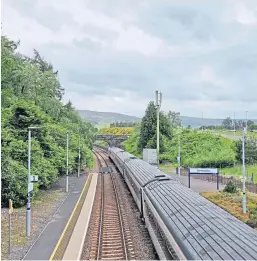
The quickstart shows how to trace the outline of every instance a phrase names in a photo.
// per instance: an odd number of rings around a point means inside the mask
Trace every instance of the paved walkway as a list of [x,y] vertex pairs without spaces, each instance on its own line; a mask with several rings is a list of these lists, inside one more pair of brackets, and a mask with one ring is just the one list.
[[[192,174],[190,184],[191,189],[199,193],[202,192],[213,192],[217,191],[217,183],[211,182],[206,181],[194,178]],[[180,176],[180,179],[181,183],[182,183],[188,187],[188,176]],[[173,172],[173,170],[171,171],[167,171],[167,175],[168,174],[174,177],[178,177],[175,173],[175,169]],[[222,190],[226,187],[223,185],[219,184],[219,190]]]
[[[53,217],[53,218],[46,226],[36,241],[32,246],[25,256],[23,260],[49,260],[50,257],[58,241],[75,206],[83,188],[87,178],[87,174],[83,174],[78,178],[75,176],[69,176],[69,193],[67,197],[63,203]],[[62,181],[65,182],[65,179]]]
[[82,253],[85,239],[88,228],[92,210],[94,201],[97,184],[98,179],[98,175],[97,173],[93,173],[92,175],[92,179],[84,202],[79,216],[71,236],[67,247],[63,256],[62,260],[80,260],[81,254]]

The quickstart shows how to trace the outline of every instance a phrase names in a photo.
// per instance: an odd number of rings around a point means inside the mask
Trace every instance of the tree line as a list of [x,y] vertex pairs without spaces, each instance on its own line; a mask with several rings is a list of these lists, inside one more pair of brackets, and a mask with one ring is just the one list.
[[[215,129],[220,130],[224,129],[229,130],[242,130],[245,126],[246,128],[246,121],[244,120],[234,120],[229,117],[227,117],[227,118],[223,120],[221,125],[213,125],[205,126],[205,125],[200,127],[199,129],[203,128],[206,129]],[[255,122],[251,120],[247,120],[247,127],[249,131],[257,131],[257,124],[253,123]]]
[[[180,132],[181,158],[182,167],[214,167],[218,168],[223,167],[230,167],[237,163],[242,163],[242,140],[235,141],[208,133],[202,133],[189,127],[185,128],[181,128],[180,114],[177,112],[171,112],[166,113],[162,111],[160,113],[160,153],[159,158],[161,163],[166,161],[176,163],[178,154],[178,138]],[[151,148],[156,149],[157,131],[157,118],[156,107],[152,101],[147,106],[144,117],[142,119],[141,124],[135,127],[133,132],[129,139],[123,143],[126,150],[137,156],[141,157],[144,148]],[[246,154],[246,164],[257,164],[257,143],[256,139],[246,138],[245,148]]]
[[71,102],[63,105],[62,100],[64,90],[58,79],[58,72],[54,69],[52,64],[48,62],[35,50],[33,57],[28,57],[18,52],[19,42],[10,41],[6,36],[1,36],[1,47],[2,71],[1,75],[2,93],[2,104],[1,108],[2,116],[2,134],[1,138],[2,146],[2,152],[1,156],[2,164],[2,195],[1,199],[2,207],[8,205],[8,199],[12,199],[15,206],[25,205],[27,192],[27,173],[28,145],[28,127],[35,126],[43,127],[39,129],[32,130],[31,166],[31,175],[39,175],[39,181],[34,187],[34,196],[39,189],[48,189],[57,181],[58,177],[65,174],[66,168],[66,132],[69,131],[69,174],[78,169],[78,142],[80,136],[81,150],[81,164],[85,164],[90,167],[93,163],[93,158],[91,150],[94,134],[96,130],[92,124],[83,120],[76,111]]
[[134,127],[139,123],[135,122],[115,122],[110,124],[110,128],[117,127]]

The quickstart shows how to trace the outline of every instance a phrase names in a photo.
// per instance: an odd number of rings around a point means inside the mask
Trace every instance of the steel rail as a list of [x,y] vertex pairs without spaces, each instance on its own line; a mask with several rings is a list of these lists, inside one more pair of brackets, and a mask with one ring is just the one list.
[[[123,244],[123,250],[125,259],[123,260],[128,260],[128,256],[126,244],[125,233],[123,227],[123,223],[120,204],[118,197],[118,194],[113,175],[113,173],[110,173],[110,175],[114,192],[116,204],[118,212],[119,225],[120,227],[122,246]],[[102,174],[101,180],[102,184],[102,188],[101,211],[100,225],[98,241],[98,245],[97,260],[100,260],[101,253],[101,249],[102,245],[101,242],[103,230],[104,209],[104,175]],[[104,165],[108,166],[107,160],[105,159],[101,153],[107,154],[107,152],[100,149],[96,149],[98,150],[94,150],[94,153],[97,157],[100,163],[101,167]],[[103,160],[104,164],[103,165],[99,157]]]

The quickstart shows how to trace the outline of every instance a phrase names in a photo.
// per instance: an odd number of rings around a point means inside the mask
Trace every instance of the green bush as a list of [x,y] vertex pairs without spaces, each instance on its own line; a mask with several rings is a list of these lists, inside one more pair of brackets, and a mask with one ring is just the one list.
[[[218,168],[228,166],[233,166],[235,159],[235,151],[234,146],[234,142],[222,137],[217,137],[210,134],[205,134],[192,131],[184,130],[181,135],[181,164],[185,167],[203,167]],[[164,154],[167,158],[172,159],[172,162],[176,162],[176,160],[178,153],[178,141],[177,137],[168,141],[166,147],[168,148]]]
[[238,189],[237,190],[237,185],[231,181],[229,181],[226,185],[223,191],[229,193],[237,193]]
[[27,168],[28,152],[28,127],[33,126],[44,127],[41,129],[34,129],[31,133],[31,175],[38,175],[39,179],[38,183],[34,185],[34,196],[38,191],[38,189],[48,189],[57,181],[58,177],[66,172],[66,131],[69,130],[69,173],[77,171],[78,155],[78,143],[80,135],[81,153],[81,163],[91,167],[93,164],[93,155],[91,151],[94,137],[95,129],[92,124],[83,120],[70,102],[64,105],[61,101],[64,89],[62,88],[58,78],[58,72],[54,71],[53,66],[44,60],[35,49],[33,58],[28,58],[17,52],[18,44],[9,40],[6,36],[1,36],[2,50],[1,54],[2,64],[1,78],[2,90],[2,116],[1,120],[2,128],[1,142],[2,146],[2,193],[1,202],[3,207],[8,206],[8,200],[12,198],[15,207],[21,206],[25,204],[27,195],[27,176],[28,172]]

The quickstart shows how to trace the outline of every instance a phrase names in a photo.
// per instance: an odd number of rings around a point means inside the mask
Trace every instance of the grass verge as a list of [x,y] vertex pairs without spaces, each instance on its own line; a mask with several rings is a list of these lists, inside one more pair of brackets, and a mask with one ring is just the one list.
[[256,229],[257,231],[257,195],[255,194],[248,193],[247,196],[247,214],[243,214],[242,209],[242,197],[241,193],[237,193],[215,192],[202,192],[201,195],[207,199],[220,207],[250,226]]
[[[242,176],[242,166],[240,165],[235,167],[229,168],[224,168],[220,169],[220,174],[225,175],[233,176],[238,177]],[[246,174],[249,179],[251,179],[253,173],[253,181],[256,185],[257,181],[257,165],[253,165],[249,166],[246,166]]]
[[[40,190],[37,196],[33,199],[32,206],[32,228],[31,235],[37,234],[42,228],[45,224],[49,217],[53,215],[58,206],[60,202],[65,196],[65,192],[61,189],[57,189],[55,190],[47,190],[49,191]],[[12,225],[11,241],[12,255],[19,255],[22,249],[31,243],[26,235],[26,206],[19,208],[15,209],[11,217]],[[9,216],[7,208],[1,208],[1,234],[2,242],[1,240],[2,256],[2,260],[8,259],[8,253],[9,231]]]

